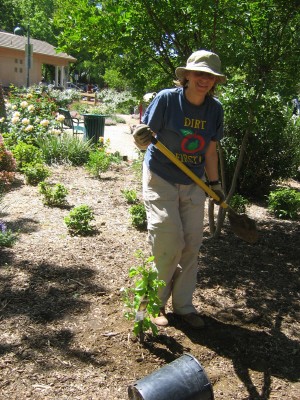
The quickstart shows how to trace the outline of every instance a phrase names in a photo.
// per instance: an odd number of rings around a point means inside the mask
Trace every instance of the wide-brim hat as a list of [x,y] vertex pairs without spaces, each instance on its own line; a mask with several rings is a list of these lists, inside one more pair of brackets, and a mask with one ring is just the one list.
[[186,71],[200,71],[209,73],[214,75],[218,77],[218,83],[226,83],[226,76],[222,74],[221,69],[221,63],[220,59],[218,55],[212,52],[204,50],[200,50],[195,52],[188,58],[187,63],[185,67],[180,67],[176,68],[175,73],[178,79],[183,80],[185,76]]

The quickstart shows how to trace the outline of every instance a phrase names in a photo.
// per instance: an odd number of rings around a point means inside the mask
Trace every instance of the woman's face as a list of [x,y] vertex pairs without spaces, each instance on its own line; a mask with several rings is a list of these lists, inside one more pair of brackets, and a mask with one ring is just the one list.
[[188,85],[189,90],[192,90],[195,94],[198,93],[202,95],[205,94],[205,95],[212,89],[215,84],[218,78],[214,75],[206,72],[198,71],[187,71],[186,73],[186,77],[189,82]]

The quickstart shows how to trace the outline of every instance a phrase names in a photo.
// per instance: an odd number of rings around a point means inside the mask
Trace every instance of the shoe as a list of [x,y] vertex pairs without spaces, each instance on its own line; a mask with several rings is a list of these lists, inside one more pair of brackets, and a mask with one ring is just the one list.
[[191,327],[195,329],[200,329],[204,328],[205,324],[203,319],[200,316],[200,315],[194,312],[194,313],[185,314],[183,315],[179,315],[180,318]]
[[166,319],[165,309],[163,308],[161,308],[159,313],[157,317],[151,317],[151,322],[158,326],[167,327],[169,323],[167,317]]

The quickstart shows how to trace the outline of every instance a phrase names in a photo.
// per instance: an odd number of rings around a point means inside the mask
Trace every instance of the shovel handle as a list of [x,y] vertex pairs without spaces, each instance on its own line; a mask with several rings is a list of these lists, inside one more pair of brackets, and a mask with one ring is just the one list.
[[[157,148],[171,161],[178,167],[187,175],[199,186],[212,198],[217,201],[221,201],[219,197],[209,186],[205,184],[205,182],[196,175],[183,163],[166,147],[159,141],[153,136],[152,137],[151,142]],[[229,206],[224,200],[220,205],[221,207],[225,209],[229,208]]]

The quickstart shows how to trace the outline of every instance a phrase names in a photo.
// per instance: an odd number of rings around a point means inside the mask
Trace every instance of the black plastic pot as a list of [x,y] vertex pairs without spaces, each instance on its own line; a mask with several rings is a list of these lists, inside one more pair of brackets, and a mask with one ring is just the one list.
[[128,387],[128,395],[130,400],[214,400],[212,386],[205,373],[204,369],[196,358],[189,354],[184,354],[183,356],[149,375],[139,380],[134,384]]

